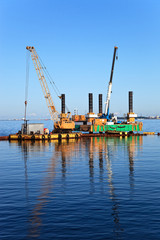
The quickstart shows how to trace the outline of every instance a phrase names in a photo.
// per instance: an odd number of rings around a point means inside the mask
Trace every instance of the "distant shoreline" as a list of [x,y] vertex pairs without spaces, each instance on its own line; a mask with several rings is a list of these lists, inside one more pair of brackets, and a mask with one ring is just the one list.
[[[142,120],[146,119],[151,120],[160,120],[160,117],[146,117],[142,116],[144,117],[137,117],[136,120]],[[24,119],[0,119],[0,121],[24,121]],[[30,119],[27,121],[51,121],[53,120],[49,119],[45,118],[47,119]],[[124,117],[117,117],[118,120],[125,120],[128,118]]]
[[[0,119],[0,121],[24,121],[24,119]],[[50,119],[29,119],[31,120],[27,120],[30,121],[53,121]]]

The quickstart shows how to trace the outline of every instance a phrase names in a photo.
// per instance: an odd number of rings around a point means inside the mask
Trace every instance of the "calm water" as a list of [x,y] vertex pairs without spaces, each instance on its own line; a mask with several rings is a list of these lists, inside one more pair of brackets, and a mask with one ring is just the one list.
[[[43,143],[41,142],[0,142],[0,239],[101,239],[160,239],[160,136],[142,136],[140,137],[118,138],[94,138],[64,141],[60,143],[56,141]],[[0,135],[8,135],[12,129],[13,133],[20,129],[20,122],[0,122]],[[146,120],[144,123],[144,131],[151,131],[160,132],[160,120]],[[52,123],[48,122],[49,127],[49,129]]]

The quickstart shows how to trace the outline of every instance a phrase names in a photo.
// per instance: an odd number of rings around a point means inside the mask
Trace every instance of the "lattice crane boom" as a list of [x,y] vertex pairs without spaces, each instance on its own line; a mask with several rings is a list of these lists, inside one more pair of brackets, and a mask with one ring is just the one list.
[[112,81],[114,69],[114,67],[116,56],[116,51],[118,50],[118,46],[117,48],[115,45],[114,50],[112,65],[110,79],[108,87],[107,97],[105,105],[105,116],[106,114],[108,120],[109,117],[109,108],[111,95],[112,89]]
[[32,60],[40,83],[44,96],[46,100],[47,106],[48,107],[51,118],[53,121],[57,121],[58,117],[58,113],[53,102],[53,100],[50,93],[47,82],[44,75],[43,68],[40,61],[37,53],[34,47],[28,46],[25,48],[30,51]]

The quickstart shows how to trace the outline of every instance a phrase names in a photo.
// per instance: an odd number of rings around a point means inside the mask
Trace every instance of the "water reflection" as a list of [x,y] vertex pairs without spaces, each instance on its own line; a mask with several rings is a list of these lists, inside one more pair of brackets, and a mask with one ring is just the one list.
[[[119,200],[117,196],[116,191],[114,185],[113,177],[111,157],[112,155],[112,150],[110,149],[108,144],[105,144],[105,153],[106,167],[108,175],[108,180],[110,192],[110,197],[112,201],[112,215],[114,224],[113,227],[113,231],[115,235],[116,239],[121,235],[121,232],[123,232],[123,228],[121,227],[119,213],[119,204],[120,206]],[[114,146],[116,146],[115,144]]]
[[66,186],[66,182],[67,166],[69,169],[69,165],[70,167],[72,157],[75,155],[76,151],[76,148],[78,152],[78,139],[72,139],[68,140],[54,141],[51,143],[54,144],[55,148],[53,154],[57,154],[59,157],[60,162],[61,160],[61,166],[62,180],[62,184],[61,189],[64,194],[65,192]]
[[[106,196],[107,199],[106,189],[109,188],[109,197],[111,201],[111,214],[113,226],[113,230],[116,239],[121,238],[123,231],[123,227],[120,220],[120,197],[115,185],[116,174],[113,164],[119,155],[119,151],[124,151],[125,155],[128,159],[129,182],[131,191],[132,194],[134,187],[134,163],[138,147],[143,145],[143,136],[133,136],[135,137],[123,138],[105,138],[101,137],[76,140],[68,140],[70,141],[63,140],[60,142],[56,141],[50,142],[23,142],[19,143],[15,142],[11,142],[10,144],[17,144],[22,150],[24,162],[24,171],[25,183],[26,199],[28,210],[32,206],[29,216],[29,224],[30,222],[28,238],[32,237],[37,238],[40,236],[40,230],[43,225],[43,215],[47,206],[54,196],[55,192],[55,181],[56,175],[59,179],[61,173],[61,194],[63,194],[65,199],[66,183],[69,169],[75,164],[84,165],[83,161],[79,162],[83,159],[88,163],[86,182],[87,183],[87,176],[90,183],[88,187],[88,193],[93,196],[97,190],[97,179],[99,182],[99,189],[101,194]],[[46,164],[48,165],[45,171],[38,186],[40,186],[39,193],[35,201],[35,205],[29,204],[29,186],[28,163],[28,159],[36,152],[44,153],[47,151],[49,152]]]
[[94,184],[94,142],[95,138],[88,139],[90,140],[89,149],[88,147],[89,151],[89,171],[90,187],[90,192],[92,195],[95,191]]
[[28,178],[27,165],[28,153],[27,149],[27,145],[26,144],[21,147],[23,147],[23,151],[24,155],[23,153],[24,161],[25,176],[25,188],[26,200],[28,204]]
[[[94,193],[95,189],[94,178],[94,157],[96,158],[96,154],[98,151],[99,165],[99,173],[100,181],[103,182],[104,176],[104,165],[103,161],[105,158],[107,174],[107,178],[109,186],[110,199],[112,200],[112,214],[113,218],[114,226],[113,232],[115,233],[115,237],[119,239],[123,232],[123,227],[121,226],[119,214],[119,210],[120,204],[118,195],[114,186],[114,177],[116,178],[113,173],[112,166],[112,162],[118,151],[118,147],[121,146],[127,147],[128,155],[129,168],[130,188],[132,191],[134,188],[134,158],[137,152],[137,147],[142,146],[142,141],[143,137],[141,136],[132,136],[134,137],[126,138],[109,138],[107,139],[102,137],[100,138],[91,138],[90,140],[89,155],[89,168],[91,188],[91,193]],[[105,186],[102,183],[101,187]],[[102,191],[103,193],[103,189],[101,189]]]
[[141,147],[143,143],[143,136],[133,136],[129,138],[127,142],[127,146],[129,161],[129,178],[131,194],[133,194],[134,188],[134,160],[138,151],[137,152],[137,148]]
[[[93,155],[96,155],[97,151],[99,155],[99,165],[100,181],[103,182],[103,171],[104,173],[103,159],[105,159],[105,166],[107,173],[107,179],[109,186],[109,190],[110,198],[112,202],[112,214],[114,226],[113,232],[115,233],[115,237],[119,237],[123,231],[123,230],[120,223],[119,212],[119,201],[117,196],[116,193],[114,185],[113,178],[112,166],[111,161],[114,154],[117,148],[116,149],[117,144],[116,144],[119,139],[117,138],[112,138],[107,139],[102,137],[100,138],[95,138],[91,139],[92,153],[91,153],[88,155],[92,157],[89,161],[90,161],[93,163]],[[93,165],[89,166],[93,169]]]
[[47,170],[45,170],[46,174],[44,178],[41,180],[41,184],[40,193],[37,198],[36,202],[37,202],[34,207],[30,212],[29,220],[30,224],[28,238],[36,238],[40,236],[40,228],[43,224],[42,221],[42,217],[43,213],[42,209],[46,207],[46,206],[50,200],[50,195],[48,194],[53,194],[54,192],[54,180],[56,173],[56,165],[57,161],[56,159],[58,156],[61,160],[61,168],[63,183],[62,187],[64,191],[65,187],[65,181],[67,168],[65,167],[70,164],[70,159],[74,152],[75,148],[76,147],[74,147],[77,142],[76,138],[75,140],[71,140],[69,141],[63,140],[60,142],[50,141],[52,142],[32,142],[28,141],[18,142],[20,143],[14,142],[23,149],[22,150],[24,160],[25,172],[25,181],[26,199],[27,203],[28,201],[28,182],[27,165],[27,161],[29,156],[29,152],[45,151],[49,146],[53,147],[53,151],[52,156],[49,162]]
[[[104,165],[103,160],[104,162],[104,158],[103,154],[104,156],[103,144],[99,144],[98,152],[99,166],[99,179],[100,183],[103,183],[104,181],[103,175],[104,173],[104,168],[103,163]],[[104,185],[102,184],[100,184],[101,189],[101,193],[104,193],[104,187],[103,189]]]
[[[55,156],[52,156],[49,162],[45,177],[44,178],[41,182],[41,187],[39,191],[40,193],[37,198],[37,202],[34,207],[30,212],[29,219],[30,224],[29,229],[28,238],[32,237],[36,238],[40,236],[40,228],[42,225],[42,219],[41,217],[43,213],[42,214],[42,210],[48,203],[50,198],[49,194],[52,193],[53,189],[53,180],[55,176],[55,169],[56,165]],[[21,142],[20,145],[21,145],[24,158],[25,166],[25,173],[28,173],[27,172],[27,159],[28,161],[29,152],[36,152],[42,150],[43,150],[49,147],[49,142],[34,142],[24,141],[26,142]],[[25,180],[27,187],[28,185],[28,178],[27,174],[25,174]],[[28,186],[26,190],[28,196]]]
[[75,150],[75,145],[77,142],[77,140],[73,139],[69,139],[71,140],[63,140],[59,142],[53,142],[54,145],[55,143],[55,152],[59,153],[60,154],[61,162],[62,179],[65,181],[67,169],[67,165],[70,165],[70,161],[73,154]]

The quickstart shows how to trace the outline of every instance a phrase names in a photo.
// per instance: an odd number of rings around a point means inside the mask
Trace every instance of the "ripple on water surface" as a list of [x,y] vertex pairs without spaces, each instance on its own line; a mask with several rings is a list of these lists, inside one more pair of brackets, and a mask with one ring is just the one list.
[[24,142],[20,143],[14,142],[0,142],[0,152],[1,156],[0,161],[0,222],[1,228],[0,239],[71,239],[159,239],[160,233],[159,227],[160,205],[160,158],[160,137],[156,136],[149,136],[145,137],[113,138],[95,138],[57,142]]

